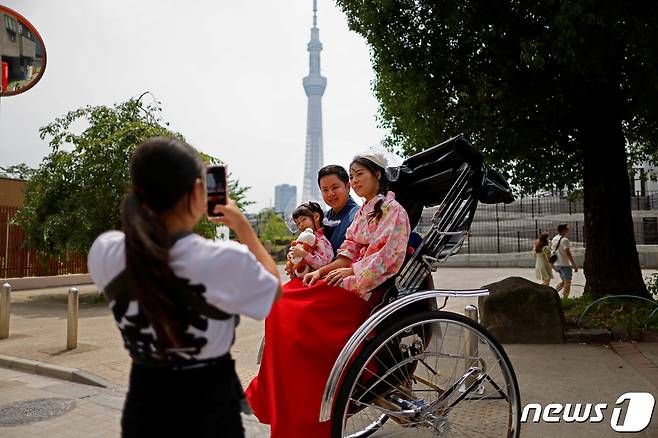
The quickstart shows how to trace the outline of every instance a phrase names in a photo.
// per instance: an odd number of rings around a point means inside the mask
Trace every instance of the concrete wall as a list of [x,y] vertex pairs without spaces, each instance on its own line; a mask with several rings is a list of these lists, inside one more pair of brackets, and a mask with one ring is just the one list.
[[12,287],[12,291],[46,288],[79,285],[93,283],[89,274],[71,274],[69,275],[50,276],[38,277],[8,278],[4,279],[0,279],[0,286],[1,286],[8,282]]
[[[516,267],[529,268],[535,266],[535,258],[531,252],[524,252],[520,253],[490,254],[460,254],[454,255],[442,264],[445,266],[456,267]],[[658,245],[637,245],[637,248],[641,267],[645,269],[658,269]],[[572,253],[579,268],[583,267],[585,248],[572,248]]]
[[[525,253],[489,254],[458,254],[449,258],[442,266],[457,267],[472,267],[507,268],[512,267],[533,268],[536,261],[530,252]],[[32,277],[0,279],[0,286],[8,281],[14,291],[55,287],[91,284],[92,280],[89,274],[72,274],[66,275],[43,277]],[[645,269],[658,269],[658,245],[637,245],[641,267]],[[578,266],[582,269],[584,258],[585,248],[573,248],[572,253]]]

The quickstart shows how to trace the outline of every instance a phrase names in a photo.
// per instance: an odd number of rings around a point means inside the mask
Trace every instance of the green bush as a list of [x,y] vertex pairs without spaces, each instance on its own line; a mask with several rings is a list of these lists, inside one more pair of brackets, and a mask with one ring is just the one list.
[[[656,306],[646,301],[629,298],[610,298],[595,304],[587,310],[581,322],[580,326],[584,328],[598,328],[611,329],[615,327],[622,326],[628,329],[636,329],[658,331],[658,312],[649,318]],[[594,302],[594,298],[590,295],[583,296],[571,299],[562,299],[562,304],[566,320],[578,320],[588,306]]]
[[[167,123],[162,120],[159,102],[147,104],[142,101],[142,96],[111,106],[84,107],[70,112],[40,129],[40,137],[48,141],[52,152],[44,158],[38,169],[31,171],[20,165],[3,170],[22,173],[29,177],[25,187],[25,203],[14,218],[14,222],[24,230],[26,247],[44,257],[53,256],[63,256],[69,251],[85,254],[97,236],[107,230],[120,228],[120,204],[130,185],[129,164],[134,148],[148,138],[156,136],[171,136],[184,140],[181,134],[170,129]],[[245,199],[248,188],[240,186],[237,180],[229,179],[231,196],[241,209],[251,203]],[[195,232],[210,238],[216,236],[216,226],[204,217],[195,228]],[[205,162],[216,164],[221,162],[216,158],[200,153]],[[80,133],[77,126],[86,126]]]

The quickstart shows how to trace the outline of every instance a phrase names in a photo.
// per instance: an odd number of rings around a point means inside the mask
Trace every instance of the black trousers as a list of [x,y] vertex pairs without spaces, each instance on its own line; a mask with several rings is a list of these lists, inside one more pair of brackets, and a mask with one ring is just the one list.
[[240,413],[240,391],[233,361],[228,354],[201,367],[180,368],[133,363],[130,376],[130,384],[124,407],[122,419],[122,437],[127,438],[163,437],[244,438],[244,433]]

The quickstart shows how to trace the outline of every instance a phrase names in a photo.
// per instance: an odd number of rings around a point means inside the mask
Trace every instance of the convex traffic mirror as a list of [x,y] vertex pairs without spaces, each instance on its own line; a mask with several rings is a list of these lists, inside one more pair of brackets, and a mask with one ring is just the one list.
[[0,79],[0,97],[9,96],[19,94],[26,91],[35,85],[42,77],[46,64],[46,53],[43,40],[34,27],[22,16],[16,12],[0,4],[0,60],[1,64]]

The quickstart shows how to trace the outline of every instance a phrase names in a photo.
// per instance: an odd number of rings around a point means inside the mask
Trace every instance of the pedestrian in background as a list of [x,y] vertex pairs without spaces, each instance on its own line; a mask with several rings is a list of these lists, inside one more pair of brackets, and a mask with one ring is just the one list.
[[542,233],[535,242],[533,250],[533,253],[535,257],[535,268],[536,278],[542,281],[543,284],[549,286],[552,279],[554,278],[552,272],[552,267],[549,261],[550,253],[549,240],[548,242],[549,233]]
[[557,256],[556,262],[554,264],[555,269],[560,276],[561,282],[557,284],[556,289],[558,292],[563,289],[563,297],[568,298],[569,297],[572,280],[573,272],[578,272],[578,268],[576,263],[570,250],[570,242],[567,237],[570,232],[567,223],[558,225],[557,229],[558,233],[552,240],[551,246],[552,252],[555,252]]

